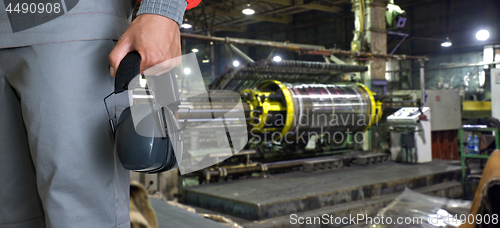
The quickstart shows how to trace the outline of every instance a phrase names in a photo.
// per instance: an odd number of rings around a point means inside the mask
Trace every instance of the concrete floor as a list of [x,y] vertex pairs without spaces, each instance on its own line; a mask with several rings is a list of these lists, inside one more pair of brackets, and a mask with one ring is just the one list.
[[[191,205],[253,221],[259,221],[323,208],[374,199],[402,192],[407,187],[412,189],[427,188],[447,182],[455,182],[447,187],[456,189],[461,186],[456,182],[460,177],[460,166],[452,165],[449,161],[435,160],[433,162],[422,164],[404,164],[391,162],[362,166],[352,166],[337,170],[310,173],[306,172],[297,172],[275,175],[268,178],[257,178],[190,187],[184,190],[184,202]],[[461,193],[454,192],[454,197]]]
[[159,225],[159,228],[201,228],[199,227],[208,228],[227,228],[229,227],[211,220],[177,207],[171,205],[161,200],[154,198],[150,198],[151,204],[154,209],[156,213]]

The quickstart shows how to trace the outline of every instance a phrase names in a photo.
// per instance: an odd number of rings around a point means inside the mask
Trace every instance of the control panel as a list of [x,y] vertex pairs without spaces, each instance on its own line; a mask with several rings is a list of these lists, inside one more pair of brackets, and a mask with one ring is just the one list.
[[420,109],[417,107],[404,107],[395,112],[389,116],[387,118],[387,122],[393,124],[417,124],[421,119],[425,119],[427,118],[422,118],[422,115],[426,115],[427,112],[429,112],[429,107],[424,107]]

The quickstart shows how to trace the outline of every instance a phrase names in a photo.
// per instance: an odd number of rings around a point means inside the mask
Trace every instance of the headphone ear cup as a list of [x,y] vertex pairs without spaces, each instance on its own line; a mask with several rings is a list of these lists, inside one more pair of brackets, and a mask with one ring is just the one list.
[[[117,129],[119,124],[120,125],[129,117],[131,117],[131,111],[130,107],[128,107],[124,109],[121,113],[118,119],[117,124]],[[116,132],[115,135],[116,137]]]
[[164,139],[165,143],[163,147],[163,144],[157,148],[154,148],[155,151],[156,149],[160,150],[160,153],[165,153],[163,164],[162,166],[157,169],[149,171],[147,172],[150,173],[156,173],[168,171],[174,169],[178,167],[177,157],[176,157],[172,142],[171,141],[170,137],[168,136],[168,132],[166,129],[166,133],[167,137]]
[[[126,108],[122,113],[117,124],[115,136],[115,149],[120,161],[125,169],[137,171],[147,171],[152,168],[154,169],[158,168],[156,159],[157,157],[153,150],[154,146],[160,142],[159,140],[155,140],[155,137],[146,137],[137,133],[132,117],[130,108]],[[145,125],[148,124],[148,120],[146,116],[139,124]]]
[[[130,108],[126,108],[119,117],[115,135],[115,151],[116,151],[120,161],[125,169],[141,172],[153,173],[166,171],[175,168],[177,164],[174,151],[169,138],[156,137],[152,136],[144,136],[137,133],[136,127],[143,129],[151,129],[153,132],[157,127],[157,123],[154,118],[153,113],[144,117],[135,127]],[[150,108],[149,105],[141,104],[134,107],[142,110],[142,108],[146,109]],[[160,135],[156,133],[155,135]]]

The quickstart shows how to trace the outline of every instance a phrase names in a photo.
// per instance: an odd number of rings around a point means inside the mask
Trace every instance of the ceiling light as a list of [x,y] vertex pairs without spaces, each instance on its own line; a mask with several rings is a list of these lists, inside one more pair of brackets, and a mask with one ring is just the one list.
[[210,61],[208,57],[209,56],[205,56],[205,57],[202,61],[202,63],[209,63]]
[[235,60],[234,62],[233,60],[233,65],[234,67],[238,67],[240,65],[239,61]]
[[283,59],[279,56],[274,56],[273,59],[274,62],[281,62],[282,60]]
[[242,13],[246,15],[252,15],[256,12],[251,8],[250,7],[250,3],[249,5],[248,3],[246,8],[242,10]]
[[483,29],[483,30],[478,31],[476,34],[476,38],[481,41],[485,41],[486,40],[490,37],[490,35],[488,31]]
[[452,43],[448,37],[447,37],[446,41],[441,44],[442,47],[448,47],[452,46]]
[[196,53],[200,51],[196,48],[193,48],[191,51],[194,53]]
[[181,28],[188,29],[192,28],[192,26],[189,22],[188,19],[184,19],[183,24],[182,22]]
[[184,71],[185,74],[187,75],[191,73],[191,70],[189,68],[185,68]]
[[181,28],[188,29],[192,28],[192,25],[188,23],[183,23],[181,26]]

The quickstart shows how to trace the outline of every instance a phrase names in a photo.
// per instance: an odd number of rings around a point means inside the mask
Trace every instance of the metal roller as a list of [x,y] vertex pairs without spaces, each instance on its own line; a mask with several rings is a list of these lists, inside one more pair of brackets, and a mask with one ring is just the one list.
[[[215,119],[223,117],[226,125],[221,127],[246,127],[245,118],[237,117],[230,114],[244,111],[245,106],[238,106],[240,101],[241,103],[239,94],[231,91],[207,91],[209,93],[186,97],[181,96],[181,104],[178,111],[178,117],[180,124],[186,124],[186,127],[195,127],[202,128],[204,123],[212,122]],[[215,125],[212,124],[208,127]]]
[[294,85],[286,84],[273,80],[261,82],[255,89],[247,89],[242,92],[242,97],[251,110],[249,115],[253,118],[249,122],[253,130],[261,133],[268,132],[280,132],[279,137],[292,137],[297,134],[314,132],[320,135],[326,132],[340,132],[344,133],[349,132],[353,133],[366,130],[380,119],[381,115],[381,102],[376,102],[371,91],[361,84],[352,83],[350,84],[337,84],[333,85],[311,84]]

